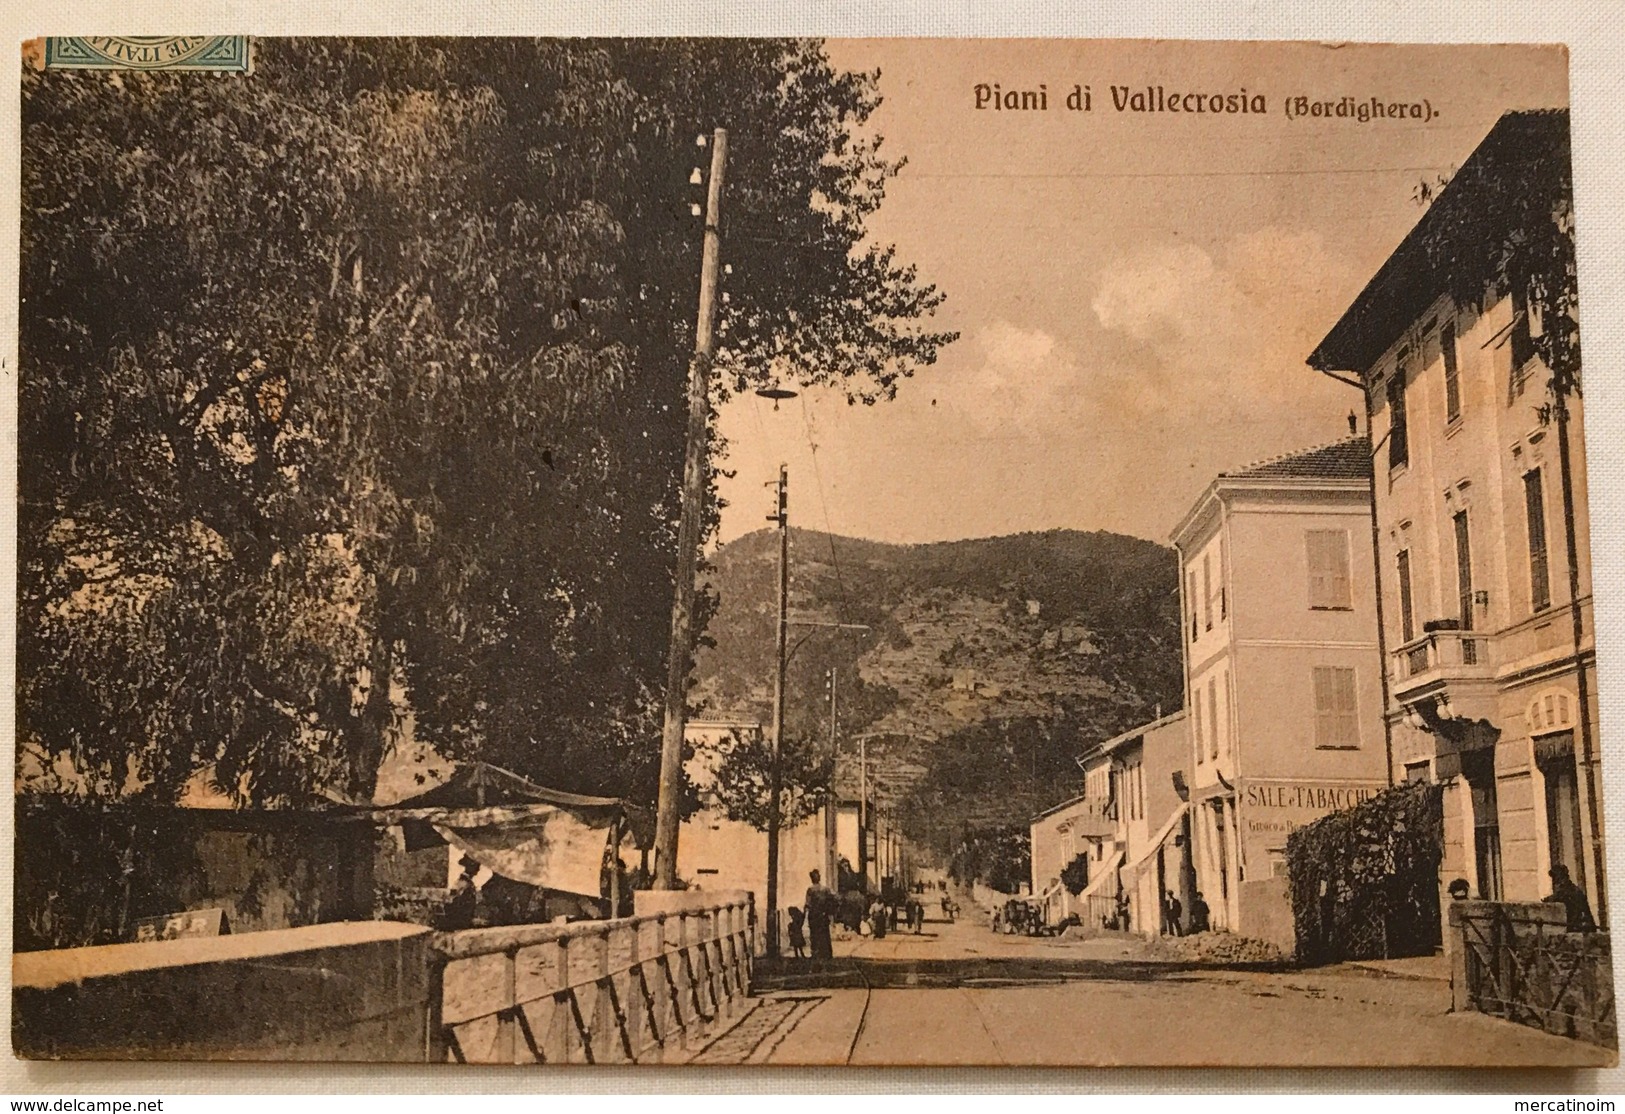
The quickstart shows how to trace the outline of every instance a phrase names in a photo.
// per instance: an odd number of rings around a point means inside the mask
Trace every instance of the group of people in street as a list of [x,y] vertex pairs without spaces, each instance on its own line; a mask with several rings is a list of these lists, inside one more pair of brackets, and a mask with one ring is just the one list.
[[821,871],[815,869],[809,872],[810,884],[806,892],[803,907],[788,909],[788,936],[792,952],[797,959],[807,958],[809,938],[812,959],[833,959],[831,924],[839,912],[839,899],[835,893],[822,883]]
[[[924,901],[911,895],[899,906],[878,896],[851,910],[843,903],[842,897],[823,884],[821,871],[815,869],[809,872],[810,883],[802,907],[793,907],[788,910],[788,943],[795,958],[832,959],[831,926],[839,920],[849,928],[855,930],[860,923],[867,924],[873,937],[879,940],[902,925],[917,933],[922,931],[925,918]],[[856,899],[861,899],[862,894],[847,894]]]
[[1210,931],[1210,910],[1200,890],[1194,893],[1188,921],[1184,917],[1183,904],[1173,890],[1164,893],[1162,934],[1175,936],[1194,935]]

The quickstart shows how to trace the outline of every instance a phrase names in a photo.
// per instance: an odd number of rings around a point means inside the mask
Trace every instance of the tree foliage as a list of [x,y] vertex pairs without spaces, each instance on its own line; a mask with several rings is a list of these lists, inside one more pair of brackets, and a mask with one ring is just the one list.
[[967,829],[949,859],[949,876],[956,881],[968,885],[979,881],[1002,893],[1013,893],[1030,881],[1030,832],[1023,826],[1010,826]]
[[1446,210],[1432,223],[1424,244],[1428,265],[1448,276],[1457,304],[1479,304],[1487,288],[1498,297],[1511,292],[1529,315],[1529,334],[1536,353],[1551,373],[1548,389],[1551,407],[1581,393],[1577,270],[1570,133],[1567,110],[1521,112],[1498,126],[1509,130],[1505,145],[1516,145],[1516,151],[1493,160],[1473,159],[1452,177],[1418,185],[1414,196],[1420,204],[1442,203]]
[[1431,954],[1441,935],[1438,873],[1443,847],[1442,787],[1434,784],[1399,785],[1350,809],[1334,812],[1289,834],[1286,845],[1289,894],[1294,917],[1297,959],[1307,964]]
[[1089,858],[1087,852],[1082,852],[1072,858],[1061,871],[1060,878],[1068,893],[1074,896],[1080,895],[1089,883]]
[[[709,793],[730,819],[746,822],[763,832],[769,830],[772,820],[773,759],[770,740],[760,732],[733,731],[705,756],[713,765],[716,776]],[[827,744],[800,735],[786,734],[779,754],[779,822],[782,827],[793,827],[817,812],[827,799],[833,763]]]
[[202,768],[241,800],[273,801],[332,786],[366,799],[401,710],[449,757],[479,756],[564,788],[652,797],[675,551],[687,352],[692,348],[700,237],[686,185],[697,133],[730,127],[728,281],[717,397],[772,377],[844,384],[854,400],[880,400],[953,337],[922,326],[942,297],[864,232],[892,172],[863,126],[877,102],[874,77],[833,71],[817,43],[749,40],[265,40],[252,78],[52,71],[25,76],[22,252],[19,735],[44,762],[68,763],[87,792],[172,798]]

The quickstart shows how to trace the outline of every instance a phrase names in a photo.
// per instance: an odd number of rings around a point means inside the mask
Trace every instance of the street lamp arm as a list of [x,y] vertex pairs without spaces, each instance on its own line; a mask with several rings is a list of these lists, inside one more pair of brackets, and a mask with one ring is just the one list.
[[808,639],[820,629],[871,630],[867,625],[790,620],[786,625],[810,627],[814,628],[801,636],[790,649],[786,655],[785,660],[786,668],[795,654]]

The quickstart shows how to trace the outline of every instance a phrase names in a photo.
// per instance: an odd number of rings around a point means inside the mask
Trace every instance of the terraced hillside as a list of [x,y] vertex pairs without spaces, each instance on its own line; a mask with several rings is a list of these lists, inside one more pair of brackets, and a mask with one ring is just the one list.
[[[827,674],[834,669],[842,791],[856,794],[858,734],[868,736],[870,774],[885,799],[902,809],[910,838],[945,855],[965,830],[1014,824],[1075,792],[1079,774],[1072,758],[1091,741],[1111,736],[1178,704],[1180,688],[1178,603],[1174,555],[1162,546],[1117,534],[1059,531],[920,545],[890,545],[793,529],[791,536],[791,616],[798,621],[865,624],[867,632],[798,625],[792,629],[786,723],[793,737],[827,739],[831,730]],[[709,716],[769,719],[777,552],[776,534],[765,529],[719,549],[709,576],[718,602],[699,661],[697,694]]]

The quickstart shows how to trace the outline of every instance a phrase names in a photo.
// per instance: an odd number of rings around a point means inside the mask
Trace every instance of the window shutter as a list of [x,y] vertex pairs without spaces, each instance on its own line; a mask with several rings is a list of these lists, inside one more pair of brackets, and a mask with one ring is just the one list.
[[1208,684],[1208,701],[1210,748],[1210,755],[1215,761],[1219,757],[1220,747],[1220,721],[1218,715],[1216,678],[1210,678]]
[[1348,538],[1346,531],[1326,530],[1306,531],[1306,547],[1308,562],[1310,607],[1317,609],[1339,609],[1351,607],[1351,601]]
[[1333,667],[1314,667],[1313,674],[1316,732],[1316,746],[1321,747],[1353,747],[1359,744],[1355,674],[1353,669]]

